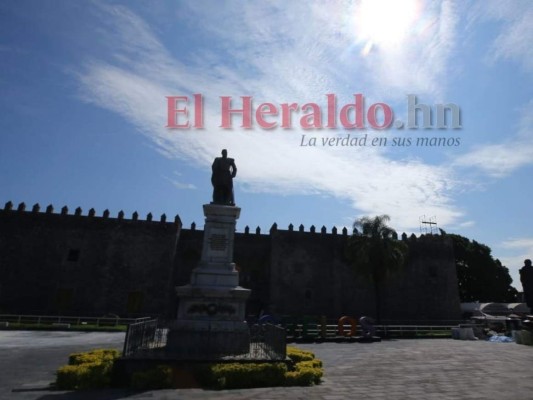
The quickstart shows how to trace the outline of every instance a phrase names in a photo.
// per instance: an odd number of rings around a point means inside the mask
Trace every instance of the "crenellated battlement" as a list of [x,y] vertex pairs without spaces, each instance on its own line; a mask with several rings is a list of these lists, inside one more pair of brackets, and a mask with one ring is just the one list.
[[[300,224],[298,230],[294,230],[294,226],[291,222],[286,230],[280,229],[278,228],[278,224],[274,223],[271,227],[268,233],[261,233],[261,229],[258,225],[255,230],[255,235],[271,235],[274,233],[279,232],[298,233],[323,235],[336,236],[338,235],[338,230],[336,226],[332,227],[330,232],[328,234],[327,228],[323,225],[319,232],[313,224],[306,232],[303,224]],[[250,228],[247,224],[244,229],[243,233],[246,235],[252,234],[250,232]],[[348,231],[345,226],[341,231],[341,235],[346,236],[348,235]],[[194,229],[191,224],[191,230],[195,229],[196,225],[194,223]]]
[[[294,224],[290,223],[287,230],[279,229],[277,223],[274,223],[271,227],[268,233],[262,233],[261,227],[257,226],[254,232],[251,233],[250,228],[247,224],[242,233],[246,235],[252,234],[265,236],[270,235],[275,232],[290,232],[311,234],[330,235],[334,236],[338,235],[338,230],[336,226],[333,226],[330,233],[327,232],[327,228],[323,225],[319,232],[317,232],[316,228],[313,224],[310,228],[309,231],[305,231],[305,227],[302,223],[297,231],[294,230]],[[195,231],[197,227],[196,223],[192,222],[189,231]],[[348,236],[348,231],[346,227],[341,230],[341,234],[344,236]]]
[[[15,208],[13,202],[8,201],[0,211],[0,215],[3,213],[20,213],[46,215],[63,216],[84,218],[100,220],[118,221],[128,221],[140,223],[151,223],[172,224],[181,227],[182,223],[178,213],[176,215],[173,222],[167,222],[167,218],[166,214],[162,214],[158,221],[154,221],[153,215],[150,211],[144,220],[140,219],[137,211],[133,212],[130,218],[125,217],[125,213],[122,210],[118,212],[116,218],[111,217],[111,212],[107,209],[103,211],[101,216],[97,216],[96,212],[94,208],[89,209],[86,215],[83,215],[83,211],[80,206],[76,208],[73,213],[69,213],[69,209],[66,205],[61,208],[59,213],[54,212],[55,208],[52,204],[48,205],[43,212],[39,203],[34,204],[29,212],[26,205],[23,201]],[[275,221],[267,233],[262,233],[261,227],[257,226],[253,232],[247,224],[242,233],[245,235],[254,235],[267,236],[277,232],[282,233],[289,233],[309,235],[320,235],[323,237],[331,237],[346,236],[353,234],[353,230],[350,234],[346,226],[339,230],[335,225],[329,230],[323,225],[318,231],[315,225],[311,225],[307,231],[304,225],[300,224],[297,229],[291,222],[286,229],[280,229]],[[401,236],[401,240],[405,241],[408,240],[412,241],[426,237],[433,237],[436,235],[421,235],[418,237],[414,234],[408,235],[404,232]],[[194,232],[197,228],[196,223],[192,222],[189,230]]]
[[[238,234],[263,236],[264,237],[277,233],[283,234],[287,234],[287,233],[296,235],[301,234],[309,237],[315,235],[325,238],[346,237],[353,234],[353,230],[349,233],[348,229],[344,227],[340,230],[334,225],[329,232],[326,226],[323,225],[318,232],[316,225],[311,225],[307,231],[304,225],[300,224],[297,231],[292,223],[289,224],[287,229],[279,229],[277,223],[273,223],[270,229],[267,233],[262,232],[261,227],[257,226],[253,231],[247,224],[242,232],[235,232]],[[417,237],[413,232],[409,237],[405,232],[398,238],[404,241],[415,241],[420,239],[441,237],[441,235],[426,235],[422,234]],[[197,226],[195,222],[192,222],[190,228],[184,230],[197,231]]]
[[4,209],[0,209],[0,215],[5,214],[26,214],[45,216],[52,216],[56,217],[60,216],[99,220],[101,221],[106,220],[118,222],[125,221],[142,224],[151,223],[156,223],[168,225],[174,225],[181,227],[182,223],[178,213],[174,218],[174,222],[167,222],[167,218],[166,214],[162,214],[158,221],[154,221],[152,212],[149,212],[146,216],[146,220],[139,219],[139,213],[136,211],[132,213],[131,218],[126,218],[123,210],[119,211],[116,218],[111,217],[111,212],[107,209],[103,211],[101,216],[97,216],[94,208],[89,209],[86,215],[83,215],[83,211],[80,206],[76,208],[73,213],[69,213],[69,209],[66,205],[62,207],[58,213],[54,211],[54,207],[51,203],[45,208],[44,212],[41,211],[41,207],[39,203],[34,204],[29,212],[24,202],[19,203],[16,209],[11,201],[5,202]]

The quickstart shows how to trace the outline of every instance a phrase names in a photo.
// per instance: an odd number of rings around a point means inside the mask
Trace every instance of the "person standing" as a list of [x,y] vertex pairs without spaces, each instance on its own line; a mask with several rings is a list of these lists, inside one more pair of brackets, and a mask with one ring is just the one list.
[[525,301],[530,309],[530,312],[533,313],[533,269],[532,262],[529,258],[524,261],[524,265],[519,271],[525,299]]

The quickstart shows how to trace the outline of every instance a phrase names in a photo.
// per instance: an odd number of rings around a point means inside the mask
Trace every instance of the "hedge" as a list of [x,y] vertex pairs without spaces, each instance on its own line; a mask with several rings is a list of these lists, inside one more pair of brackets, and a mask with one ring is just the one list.
[[116,350],[99,349],[88,352],[71,354],[69,357],[69,364],[59,368],[56,374],[56,388],[65,390],[84,389],[91,389],[107,387],[111,384],[111,377],[114,361],[120,356],[120,352]]
[[309,361],[314,359],[315,357],[313,353],[309,351],[303,350],[295,347],[289,346],[287,346],[287,356],[295,363],[297,363],[303,361]]
[[142,390],[152,390],[173,388],[173,371],[171,367],[164,365],[159,365],[155,368],[144,371],[134,372],[131,377],[131,382],[130,386],[135,389]]
[[287,372],[287,366],[283,363],[230,363],[228,364],[215,364],[210,366],[210,374],[212,374],[212,379],[216,384],[216,389],[252,388],[257,387],[282,386],[285,382],[285,375]]
[[[198,364],[178,369],[169,365],[162,365],[143,371],[134,372],[130,379],[130,386],[135,389],[142,390],[152,390],[168,388],[174,388],[186,374],[191,375],[200,386],[216,389],[227,389],[282,386],[307,386],[315,384],[319,384],[323,375],[322,362],[311,352],[292,347],[287,347],[287,355],[293,364],[287,364],[283,362],[265,363],[214,363]],[[108,387],[112,384],[111,380],[114,362],[120,355],[120,351],[100,349],[94,351],[70,354],[69,359],[69,364],[58,369],[56,381],[56,388],[69,390],[82,389],[91,389]]]

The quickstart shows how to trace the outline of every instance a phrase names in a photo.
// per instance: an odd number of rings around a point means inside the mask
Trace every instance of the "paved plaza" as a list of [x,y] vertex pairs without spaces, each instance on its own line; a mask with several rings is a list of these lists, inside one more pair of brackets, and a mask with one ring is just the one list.
[[482,341],[458,341],[447,339],[390,340],[371,344],[351,343],[297,344],[298,347],[313,351],[324,363],[325,376],[322,385],[311,387],[268,388],[216,391],[197,389],[188,389],[136,392],[114,389],[85,392],[50,391],[46,388],[54,379],[54,371],[61,365],[66,364],[68,353],[101,347],[120,348],[124,337],[123,333],[27,332],[0,331],[0,399],[37,399],[41,400],[88,399],[114,400],[118,399],[229,400],[260,399],[279,400],[404,399],[518,399],[533,400],[533,347],[507,343],[493,343]]

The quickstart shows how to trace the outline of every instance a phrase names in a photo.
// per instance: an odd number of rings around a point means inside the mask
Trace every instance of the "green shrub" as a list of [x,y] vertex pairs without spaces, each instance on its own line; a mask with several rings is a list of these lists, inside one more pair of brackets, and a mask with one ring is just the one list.
[[210,367],[210,371],[212,375],[212,382],[216,382],[216,387],[220,389],[248,388],[259,387],[280,386],[284,384],[287,368],[284,363],[230,363],[228,364],[215,364]]
[[285,376],[285,386],[309,386],[315,384],[319,384],[323,375],[323,370],[320,368],[305,367],[301,367],[297,365],[295,371],[288,371]]
[[60,367],[56,373],[56,387],[59,389],[69,390],[80,389],[90,389],[108,387],[111,382],[111,377],[114,360],[120,355],[120,351],[114,350],[99,349],[88,352],[78,353],[74,353],[69,356],[69,365]]
[[90,389],[108,387],[110,383],[111,377],[112,363],[85,363],[87,364],[71,365],[67,365],[57,369],[56,386],[59,389],[69,390],[80,389]]
[[293,369],[285,374],[285,386],[309,386],[315,384],[319,384],[323,375],[322,362],[314,357],[316,356],[311,352],[292,347],[287,347],[287,356],[295,363]]
[[285,386],[310,386],[316,382],[316,378],[317,374],[315,370],[311,369],[302,369],[304,370],[291,371],[287,372],[286,377]]
[[296,364],[296,368],[322,368],[322,361],[318,359],[312,359],[314,360],[307,361],[303,361]]
[[[186,367],[181,370],[165,365],[159,365],[155,368],[133,373],[130,382],[131,387],[139,390],[172,388],[180,384],[180,376],[184,382],[188,378],[203,387],[210,387],[220,389],[227,389],[282,386],[307,386],[319,383],[323,375],[322,362],[311,352],[292,347],[287,347],[287,355],[294,364],[288,371],[286,364],[281,362],[273,363],[248,363],[198,364],[193,367]],[[67,390],[104,388],[110,386],[114,360],[120,356],[120,352],[116,350],[99,349],[87,352],[70,354],[69,359],[69,364],[58,369],[56,380],[56,388]]]
[[[79,375],[84,373],[87,371],[81,371],[82,368],[78,366],[66,365],[59,368],[56,373],[56,379],[55,384],[57,389],[64,389],[71,390],[76,389],[79,384],[80,379]],[[87,369],[85,366],[83,369]]]
[[297,363],[303,361],[310,361],[314,359],[315,357],[313,353],[309,351],[307,351],[290,346],[287,346],[287,355],[293,362]]
[[163,365],[160,365],[155,368],[140,372],[133,373],[131,377],[131,387],[140,390],[150,390],[172,388],[173,386],[172,375],[173,377],[173,371],[171,367]]
[[70,354],[68,364],[71,365],[79,365],[89,363],[93,363],[112,362],[120,356],[120,351],[113,349],[98,349],[87,352],[77,353]]

